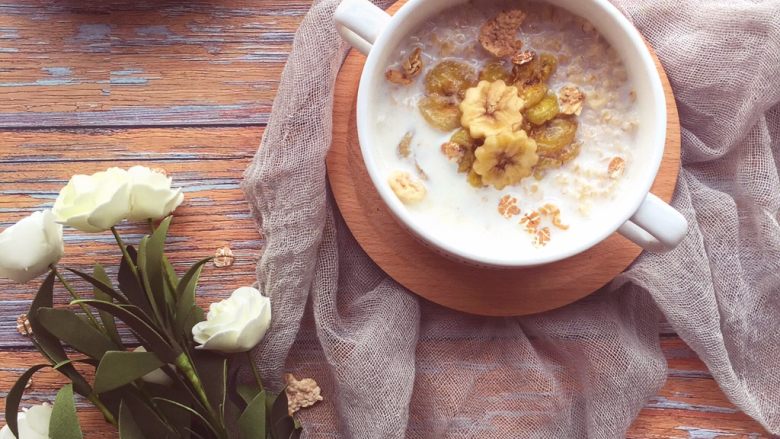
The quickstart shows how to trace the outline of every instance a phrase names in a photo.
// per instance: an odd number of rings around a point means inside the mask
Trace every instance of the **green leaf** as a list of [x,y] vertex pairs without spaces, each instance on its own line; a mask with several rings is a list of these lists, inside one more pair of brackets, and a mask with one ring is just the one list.
[[262,391],[256,384],[239,384],[236,388],[237,393],[239,394],[246,404],[251,403],[256,396]]
[[[154,290],[151,283],[151,277],[147,270],[149,263],[147,260],[148,256],[148,250],[149,236],[144,236],[141,240],[139,246],[137,267],[147,299],[150,304],[153,311],[153,315],[162,323],[165,323],[164,316],[161,312],[164,308],[164,298],[156,296],[163,294],[160,290]],[[155,291],[159,291],[159,294],[155,294]]]
[[267,434],[266,429],[266,406],[265,402],[266,398],[265,391],[260,391],[250,403],[238,419],[238,427],[244,439],[266,438]]
[[144,344],[148,345],[149,350],[154,351],[165,363],[172,363],[178,355],[178,348],[172,347],[154,327],[152,327],[146,319],[148,319],[139,308],[131,305],[122,305],[96,300],[86,299],[71,301],[72,304],[84,303],[97,309],[107,311],[125,323]]
[[137,425],[141,431],[144,438],[152,439],[165,439],[175,437],[175,431],[160,415],[158,407],[154,405],[152,395],[144,395],[134,389],[125,393],[122,402],[126,405],[133,418],[140,421]]
[[164,280],[164,271],[163,262],[165,242],[171,221],[173,217],[168,215],[159,225],[149,238],[146,247],[146,259],[145,272],[149,278],[149,282],[154,292],[162,292]]
[[216,434],[212,426],[208,421],[202,414],[190,407],[179,402],[165,398],[157,397],[153,397],[152,400],[157,401],[163,402],[177,408],[187,412],[193,415],[202,421],[204,425],[208,426],[212,431]]
[[[38,310],[42,308],[53,308],[53,291],[55,275],[52,271],[46,278],[41,286],[32,303],[28,314],[28,318],[33,332],[33,336],[40,351],[53,363],[61,363],[69,359],[68,358],[59,340],[44,327],[38,318]],[[67,377],[73,382],[75,391],[84,396],[91,394],[91,388],[87,382],[72,365],[68,364],[58,369],[58,371]]]
[[288,402],[285,391],[283,389],[275,400],[271,409],[270,417],[271,429],[271,434],[274,439],[289,439],[290,437],[296,430],[295,424],[292,417],[289,416],[288,409]]
[[215,353],[208,351],[197,350],[191,353],[192,362],[198,375],[201,379],[204,389],[209,400],[216,406],[223,403],[226,395],[225,391],[227,382],[227,358]]
[[8,426],[11,430],[15,437],[19,437],[17,416],[19,409],[21,398],[28,383],[32,376],[38,371],[44,368],[52,366],[46,364],[40,364],[30,368],[19,377],[8,393],[5,400],[5,418]]
[[163,265],[166,278],[166,281],[169,285],[172,291],[176,291],[178,286],[179,280],[174,267],[173,266],[165,255],[163,255]]
[[146,439],[132,415],[124,400],[120,403],[119,416],[119,439]]
[[55,401],[52,411],[49,427],[50,435],[58,439],[83,439],[76,410],[72,384],[67,384],[58,392]]
[[[108,335],[115,344],[120,348],[123,346],[121,338],[116,328],[114,317],[109,313],[105,311],[98,311],[103,325]],[[106,285],[111,286],[111,281],[102,265],[98,263],[94,266],[93,277]],[[112,301],[111,296],[100,289],[94,286],[93,293],[96,299],[108,302]]]
[[91,284],[96,288],[106,294],[110,296],[115,300],[121,304],[127,304],[128,300],[122,295],[114,290],[110,285],[111,284],[106,284],[93,277],[88,274],[81,272],[77,270],[68,268],[68,270],[82,278]]
[[[201,260],[194,264],[184,275],[179,283],[177,290],[177,295],[176,326],[183,335],[188,339],[191,335],[192,327],[197,323],[203,320],[203,311],[195,304],[195,295],[200,275],[204,265],[214,258],[209,257]],[[200,313],[196,312],[200,309]]]
[[78,351],[92,358],[99,360],[106,351],[120,349],[106,335],[98,330],[85,319],[66,309],[40,308],[37,316],[42,325],[52,334]]
[[[136,278],[124,257],[120,261],[118,276],[119,289],[126,295],[130,303],[140,308],[149,316],[153,315],[153,311],[143,288]],[[135,248],[127,245],[126,250],[134,264],[137,265],[137,261],[138,257]]]
[[132,382],[161,367],[165,364],[158,357],[154,352],[109,351],[105,353],[97,369],[95,376],[94,390],[98,393],[106,392],[120,387]]

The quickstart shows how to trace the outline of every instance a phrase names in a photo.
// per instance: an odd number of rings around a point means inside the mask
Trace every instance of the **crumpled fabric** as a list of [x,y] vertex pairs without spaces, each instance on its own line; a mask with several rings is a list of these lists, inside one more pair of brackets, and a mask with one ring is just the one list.
[[564,308],[537,315],[515,318],[478,317],[449,310],[420,299],[386,276],[359,247],[339,215],[327,187],[325,160],[330,144],[334,81],[348,49],[331,22],[338,0],[316,0],[297,33],[260,148],[242,185],[266,242],[256,273],[263,291],[273,299],[273,327],[255,353],[264,380],[279,391],[283,372],[317,378],[326,400],[300,413],[305,438],[507,438],[622,437],[647,400],[659,391],[666,377],[666,362],[659,346],[658,321],[664,317],[704,361],[729,399],[773,434],[780,434],[780,176],[780,2],[773,0],[612,0],[654,46],[675,91],[682,127],[682,168],[672,204],[689,220],[690,232],[674,251],[660,254],[643,253],[631,267],[601,291]]

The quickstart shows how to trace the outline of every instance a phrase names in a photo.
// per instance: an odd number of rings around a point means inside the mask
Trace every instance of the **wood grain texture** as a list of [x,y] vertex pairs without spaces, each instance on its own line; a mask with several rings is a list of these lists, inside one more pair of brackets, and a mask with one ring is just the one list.
[[[263,243],[238,186],[242,173],[256,149],[272,100],[283,64],[290,49],[294,31],[311,2],[307,0],[0,0],[0,131],[0,230],[33,210],[49,205],[60,187],[73,172],[92,172],[110,166],[127,166],[137,163],[166,168],[187,191],[187,199],[176,219],[169,248],[176,266],[212,253],[217,247],[229,243],[238,257],[235,266],[223,270],[207,267],[198,297],[203,306],[254,280],[254,268]],[[662,438],[769,437],[761,428],[727,401],[694,353],[666,326],[662,346],[671,366],[669,380],[659,395],[651,400],[628,434],[628,438]],[[27,339],[15,333],[15,318],[29,306],[36,284],[22,286],[0,281],[0,398],[4,398],[15,379],[26,368],[41,361]],[[92,258],[108,263],[119,257],[109,236],[91,236],[68,231],[66,265],[86,269]],[[44,371],[25,394],[24,405],[53,400],[56,388],[65,382],[56,374]],[[116,438],[116,433],[83,401],[78,402],[86,438]],[[136,242],[144,228],[122,227],[129,241]],[[0,424],[4,423],[4,399],[0,403]]]
[[[485,268],[456,261],[413,236],[393,215],[379,196],[364,165],[357,133],[355,104],[360,76],[365,57],[353,50],[347,58],[338,76],[334,102],[333,145],[327,159],[329,178],[336,202],[350,230],[366,253],[387,273],[406,288],[431,301],[460,311],[489,316],[517,316],[538,313],[567,305],[588,295],[602,287],[627,268],[641,252],[641,248],[616,233],[587,251],[561,261],[524,269],[503,269]],[[675,100],[662,65],[656,60],[666,95],[668,119],[666,146],[663,163],[651,191],[668,202],[672,198],[680,165],[680,126]],[[409,255],[414,255],[414,264],[409,263]]]
[[290,49],[294,30],[308,7],[306,0],[220,0],[162,1],[40,0],[20,1],[0,0],[0,121],[5,127],[230,124],[265,124],[280,73]]

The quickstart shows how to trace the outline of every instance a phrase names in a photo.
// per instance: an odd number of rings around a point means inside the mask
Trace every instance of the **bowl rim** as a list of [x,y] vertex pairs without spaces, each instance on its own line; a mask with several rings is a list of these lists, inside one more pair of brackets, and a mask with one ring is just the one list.
[[[373,121],[361,116],[372,113],[364,110],[372,105],[371,99],[374,91],[362,86],[384,72],[384,66],[379,63],[389,41],[393,39],[400,23],[417,12],[418,8],[425,2],[429,3],[433,0],[408,0],[390,19],[378,37],[368,55],[361,74],[357,96],[357,126],[359,142],[364,164],[374,187],[385,205],[401,226],[426,243],[458,259],[469,263],[500,268],[521,268],[551,263],[574,256],[591,248],[614,233],[633,216],[649,193],[662,162],[666,141],[667,119],[666,97],[658,70],[643,37],[630,21],[613,5],[606,0],[536,0],[562,7],[569,2],[590,2],[602,11],[619,29],[641,61],[641,69],[649,74],[652,108],[657,115],[655,123],[649,131],[654,136],[649,143],[654,146],[648,162],[643,162],[643,166],[650,170],[647,178],[632,185],[632,193],[619,215],[613,215],[614,220],[595,230],[590,239],[555,252],[549,252],[529,258],[521,253],[517,259],[500,258],[473,253],[451,241],[445,240],[426,232],[426,228],[412,218],[407,209],[394,194],[375,160],[372,131]],[[456,4],[448,0],[435,0],[441,3]]]

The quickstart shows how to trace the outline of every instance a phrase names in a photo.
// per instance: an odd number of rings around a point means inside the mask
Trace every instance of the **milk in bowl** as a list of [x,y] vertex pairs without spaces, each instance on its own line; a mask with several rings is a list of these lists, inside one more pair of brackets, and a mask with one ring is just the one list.
[[634,163],[632,152],[639,127],[635,89],[618,54],[589,22],[553,5],[531,2],[499,2],[478,0],[451,7],[415,30],[398,45],[386,69],[376,105],[374,155],[385,181],[413,220],[437,241],[450,242],[496,260],[516,258],[519,254],[542,256],[588,241],[601,222],[608,221],[626,180],[640,163]]

